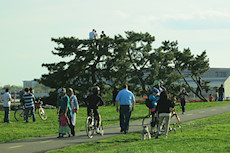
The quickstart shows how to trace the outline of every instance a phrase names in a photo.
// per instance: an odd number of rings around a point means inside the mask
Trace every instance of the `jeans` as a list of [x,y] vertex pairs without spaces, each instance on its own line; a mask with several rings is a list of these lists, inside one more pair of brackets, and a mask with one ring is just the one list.
[[120,124],[121,130],[126,131],[128,131],[129,127],[129,123],[131,115],[132,109],[132,107],[127,105],[120,105]]
[[10,112],[10,108],[8,107],[4,107],[5,114],[4,117],[4,122],[10,122],[9,117]]
[[185,112],[185,104],[186,104],[185,100],[181,100],[182,113],[183,112]]
[[25,122],[28,122],[29,112],[30,110],[30,113],[33,117],[33,122],[37,121],[36,120],[34,107],[29,107],[31,108],[25,108],[26,116],[25,120],[27,121]]
[[165,137],[167,137],[169,129],[170,120],[171,114],[169,113],[159,113],[159,121],[158,125],[157,134],[159,135],[160,130],[163,123],[164,120],[165,122]]
[[219,96],[219,100],[217,101],[223,101],[223,94],[220,93]]

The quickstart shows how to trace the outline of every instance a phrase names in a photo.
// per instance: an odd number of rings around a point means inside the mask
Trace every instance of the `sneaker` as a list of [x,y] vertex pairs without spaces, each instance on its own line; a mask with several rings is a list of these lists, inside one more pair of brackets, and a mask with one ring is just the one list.
[[60,135],[56,138],[63,138],[63,135],[62,134],[58,134]]
[[127,134],[128,132],[128,130],[127,130],[123,132],[125,133],[123,134]]
[[122,133],[125,131],[122,129],[119,131]]

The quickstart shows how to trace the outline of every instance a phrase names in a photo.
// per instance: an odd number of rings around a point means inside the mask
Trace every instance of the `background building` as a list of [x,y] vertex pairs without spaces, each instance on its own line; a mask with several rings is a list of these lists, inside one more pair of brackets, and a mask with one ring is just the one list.
[[23,81],[23,88],[27,88],[25,87],[31,88],[29,87],[33,88],[39,83],[36,81]]
[[[230,73],[230,68],[210,68],[208,71],[201,76],[202,78],[202,80],[209,81],[210,81],[209,85],[211,89],[209,92],[204,94],[204,96],[208,98],[210,93],[211,94],[214,96],[214,98],[216,88],[218,89],[221,85],[222,84],[223,84],[225,89],[224,98],[226,99],[230,99],[230,77],[229,79]],[[191,72],[189,71],[183,71],[182,73],[185,77],[188,83],[189,83],[191,87],[196,88],[197,88],[197,86],[194,82],[190,76],[191,76]],[[194,99],[198,99],[197,98],[192,92],[189,97]],[[184,81],[182,80],[181,80],[182,82]]]

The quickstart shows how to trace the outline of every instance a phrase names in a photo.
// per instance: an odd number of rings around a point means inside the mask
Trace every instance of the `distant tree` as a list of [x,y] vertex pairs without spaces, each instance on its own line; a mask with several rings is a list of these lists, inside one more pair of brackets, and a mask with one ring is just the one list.
[[[175,51],[174,54],[175,54],[175,58],[174,65],[175,63],[175,68],[179,74],[181,74],[183,79],[190,90],[192,92],[199,98],[204,101],[208,101],[203,95],[202,93],[204,89],[207,93],[208,92],[210,87],[209,87],[208,83],[210,82],[203,80],[202,81],[201,75],[206,72],[209,68],[209,60],[207,57],[206,51],[204,51],[199,55],[196,56],[192,55],[190,49],[188,48],[189,49],[184,49],[184,51],[182,52]],[[186,79],[188,77],[192,78],[194,82],[197,86],[196,90],[192,88]],[[187,70],[190,72],[190,76],[185,77],[182,73],[183,70]]]

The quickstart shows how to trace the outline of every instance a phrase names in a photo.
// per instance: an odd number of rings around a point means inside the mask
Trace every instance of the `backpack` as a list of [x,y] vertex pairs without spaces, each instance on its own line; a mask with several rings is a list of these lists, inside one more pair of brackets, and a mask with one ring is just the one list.
[[145,104],[149,109],[153,108],[152,101],[148,98],[150,97],[146,98],[145,103]]

